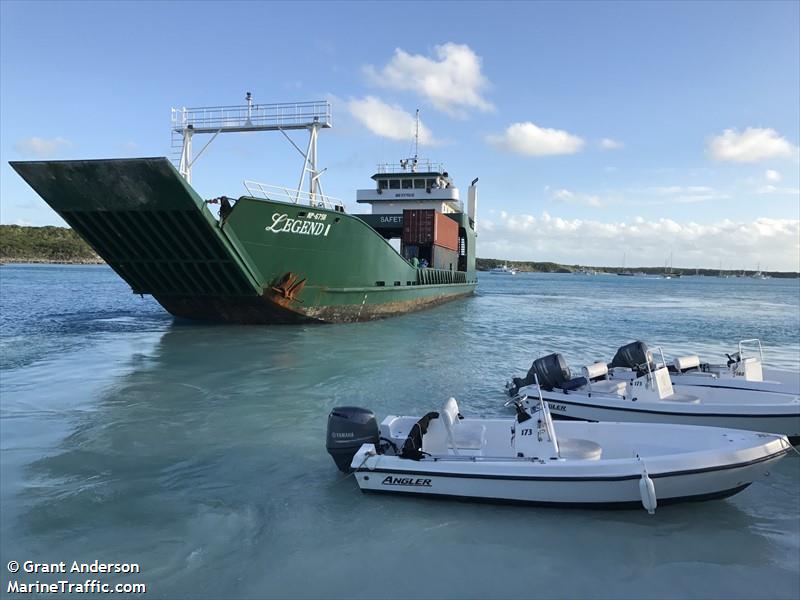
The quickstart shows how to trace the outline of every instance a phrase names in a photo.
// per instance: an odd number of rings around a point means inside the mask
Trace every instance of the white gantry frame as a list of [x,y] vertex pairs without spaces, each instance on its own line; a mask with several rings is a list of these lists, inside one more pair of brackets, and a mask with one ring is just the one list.
[[[191,184],[192,167],[219,133],[238,132],[280,131],[304,159],[296,194],[299,200],[304,181],[308,175],[308,194],[312,202],[322,190],[319,178],[325,172],[317,169],[317,140],[319,130],[332,127],[331,107],[328,101],[267,104],[255,104],[249,91],[246,96],[247,105],[188,108],[171,108],[171,129],[173,150],[180,153],[176,160],[179,172]],[[287,130],[309,130],[309,140],[305,152],[288,136]],[[211,138],[194,157],[192,148],[192,137],[197,134],[212,134]]]

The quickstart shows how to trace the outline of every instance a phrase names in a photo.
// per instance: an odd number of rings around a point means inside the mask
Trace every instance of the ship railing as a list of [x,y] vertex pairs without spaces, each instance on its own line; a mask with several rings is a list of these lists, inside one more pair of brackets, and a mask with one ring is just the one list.
[[409,160],[398,163],[382,163],[377,165],[377,174],[405,173],[424,172],[435,172],[440,174],[444,174],[444,167],[443,163],[434,163],[427,159],[419,159],[415,162]]
[[326,101],[312,101],[308,102],[241,105],[187,108],[173,108],[171,112],[172,130],[179,133],[190,127],[197,132],[209,132],[239,130],[246,131],[308,128],[313,125],[324,127],[332,127],[331,104]]
[[306,204],[312,207],[319,208],[324,208],[340,212],[345,212],[345,204],[339,199],[319,193],[313,194],[296,188],[292,188],[261,183],[249,180],[245,180],[244,185],[249,195],[254,198],[293,204]]
[[420,268],[418,271],[418,285],[431,285],[452,284],[467,283],[466,277],[466,273],[462,271],[455,271],[443,269],[427,268]]

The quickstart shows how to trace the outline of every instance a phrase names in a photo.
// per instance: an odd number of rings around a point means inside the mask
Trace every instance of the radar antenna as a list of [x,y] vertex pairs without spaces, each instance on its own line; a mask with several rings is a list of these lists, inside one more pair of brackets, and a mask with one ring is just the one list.
[[416,172],[417,166],[419,161],[418,157],[419,139],[419,131],[420,123],[419,116],[420,110],[417,108],[415,119],[415,133],[413,143],[413,157],[402,159],[400,161],[400,165],[404,170],[410,167],[410,172]]
[[418,157],[419,135],[419,109],[417,109],[415,119],[415,127],[414,150],[414,154],[415,164]]

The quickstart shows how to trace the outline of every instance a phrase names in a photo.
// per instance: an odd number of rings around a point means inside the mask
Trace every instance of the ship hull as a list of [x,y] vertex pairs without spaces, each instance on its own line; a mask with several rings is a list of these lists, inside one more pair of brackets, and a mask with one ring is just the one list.
[[308,307],[288,301],[280,295],[267,293],[260,297],[249,297],[201,298],[189,296],[163,296],[155,298],[166,310],[176,317],[194,320],[249,324],[341,323],[359,322],[392,317],[436,306],[443,303],[471,295],[475,288],[475,284],[454,284],[415,289],[411,291],[385,291],[381,288],[366,288],[356,291],[331,290],[326,292],[331,296],[327,303]]
[[458,264],[446,269],[420,269],[408,262],[377,232],[358,217],[322,207],[244,196],[238,199],[222,220],[217,220],[204,201],[165,158],[82,161],[43,161],[11,163],[13,167],[39,194],[131,287],[134,293],[151,295],[169,312],[178,318],[235,323],[270,324],[313,322],[334,323],[365,321],[408,313],[472,294],[477,283],[474,265],[474,234],[466,215],[454,215],[464,238],[466,271],[457,271]]

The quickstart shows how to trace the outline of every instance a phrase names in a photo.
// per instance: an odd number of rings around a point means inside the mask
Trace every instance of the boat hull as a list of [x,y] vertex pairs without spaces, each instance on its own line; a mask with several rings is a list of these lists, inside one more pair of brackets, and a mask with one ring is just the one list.
[[[583,481],[561,481],[556,477],[551,479],[521,478],[513,480],[501,479],[488,475],[477,478],[461,473],[438,474],[422,470],[377,470],[356,472],[356,478],[362,492],[395,493],[433,497],[456,498],[490,502],[506,502],[531,505],[584,508],[641,508],[640,474],[632,474],[618,480],[606,481],[588,478]],[[667,504],[725,498],[743,491],[755,480],[762,478],[782,455],[763,462],[727,471],[705,474],[701,477],[692,474],[657,477],[652,476],[659,504]],[[384,481],[406,481],[426,481],[426,485],[395,486]]]
[[353,290],[325,290],[324,295],[330,296],[330,300],[309,306],[288,300],[280,294],[267,290],[261,297],[207,297],[158,295],[154,297],[168,312],[179,318],[207,321],[218,321],[241,324],[345,323],[366,321],[392,317],[436,306],[443,303],[470,296],[474,291],[475,284],[455,284],[436,286],[420,286],[413,290],[394,290],[383,288],[364,288]]
[[[552,500],[530,499],[499,498],[486,496],[468,496],[456,493],[426,493],[423,497],[433,499],[454,500],[498,504],[508,504],[541,507],[608,510],[621,509],[638,509],[642,507],[641,499],[604,502],[595,501],[585,502],[570,501],[566,502]],[[659,499],[659,505],[666,505],[724,499],[737,494],[748,488],[752,484],[746,483],[732,489],[689,496]],[[370,489],[362,487],[361,492],[369,494],[388,494],[414,496],[420,495],[412,491],[405,491]]]
[[763,369],[764,381],[753,381],[747,380],[742,377],[712,377],[706,374],[685,373],[679,374],[671,374],[673,384],[685,386],[715,387],[722,388],[750,390],[760,392],[780,393],[794,395],[800,394],[800,373],[787,371]]
[[791,450],[784,437],[716,428],[620,423],[560,423],[554,428],[559,439],[583,439],[598,443],[604,450],[600,459],[576,459],[500,458],[478,454],[437,455],[414,460],[391,455],[369,455],[371,445],[365,445],[353,458],[352,464],[359,487],[365,492],[410,494],[427,497],[449,497],[474,500],[579,507],[641,507],[643,502],[641,485],[644,468],[653,483],[658,504],[721,498],[740,492],[753,482],[766,476],[775,463]]
[[547,401],[552,417],[556,419],[609,422],[663,423],[708,426],[764,432],[786,435],[793,444],[800,444],[800,404],[787,404],[784,408],[770,412],[747,412],[747,406],[731,407],[718,407],[707,405],[663,401],[658,403],[635,402],[595,394],[590,398],[581,397],[576,393],[543,392],[543,396]]

